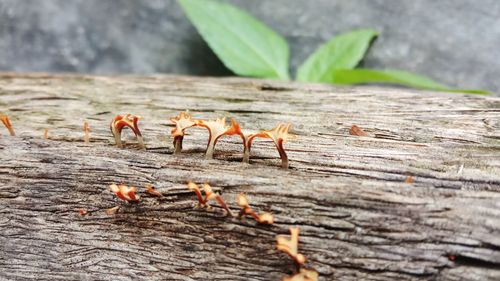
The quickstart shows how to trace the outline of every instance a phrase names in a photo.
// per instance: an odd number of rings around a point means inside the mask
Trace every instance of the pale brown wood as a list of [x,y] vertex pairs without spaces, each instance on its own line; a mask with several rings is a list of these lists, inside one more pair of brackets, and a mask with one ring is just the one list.
[[[279,280],[293,271],[293,261],[276,250],[275,235],[288,233],[289,226],[300,226],[300,251],[308,258],[307,267],[317,269],[322,280],[500,280],[500,98],[372,87],[339,87],[233,78],[222,79],[175,76],[107,76],[2,74],[0,78],[0,112],[9,116],[17,135],[12,138],[4,127],[0,129],[0,280]],[[260,140],[254,142],[250,164],[241,163],[243,148],[240,137],[223,137],[216,146],[215,160],[204,159],[208,131],[200,128],[188,128],[181,155],[174,155],[168,118],[187,108],[197,118],[235,117],[245,129],[270,129],[280,122],[290,122],[296,138],[285,144],[290,162],[290,169],[282,169],[273,142]],[[185,185],[188,180],[210,183],[237,214],[236,195],[242,192],[247,194],[252,208],[257,212],[268,211],[275,215],[275,224],[271,226],[256,225],[254,221],[225,217],[218,207],[213,213],[195,209],[196,197]],[[130,130],[124,129],[125,149],[116,148],[109,127],[113,115],[128,113],[145,116],[139,123],[148,150],[140,150]],[[107,188],[112,182],[138,186],[142,198],[139,204],[124,205],[115,216],[106,214],[106,209],[120,204]],[[160,198],[146,194],[145,184],[152,185],[165,196]],[[353,124],[359,126],[368,136],[351,136],[349,130]],[[85,144],[83,126],[86,120],[90,127],[90,142]],[[413,184],[404,183],[408,176],[413,176]],[[89,211],[85,217],[79,214],[80,208]],[[43,138],[46,127],[49,131],[48,140]]]

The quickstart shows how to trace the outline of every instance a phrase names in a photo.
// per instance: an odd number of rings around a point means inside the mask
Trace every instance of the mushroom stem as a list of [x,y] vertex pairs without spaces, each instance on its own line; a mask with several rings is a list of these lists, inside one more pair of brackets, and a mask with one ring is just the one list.
[[175,137],[173,142],[174,146],[174,154],[180,154],[182,150],[182,145],[183,137],[185,136],[177,136]]
[[9,134],[12,136],[15,136],[16,135],[12,126],[10,127],[8,127]]
[[144,140],[142,136],[143,135],[137,135],[137,137],[138,143],[141,149],[146,150],[145,143],[144,145]]
[[121,132],[119,132],[115,129],[117,128],[112,127],[112,129],[111,127],[112,133],[115,139],[116,146],[119,148],[123,148],[123,145],[121,141]]
[[170,120],[175,126],[170,133],[171,133],[174,138],[174,154],[180,154],[182,150],[182,142],[184,139],[184,130],[191,127],[198,126],[198,121],[192,119],[192,115],[186,112],[181,112],[178,116],[170,118]]
[[188,189],[192,191],[196,194],[198,201],[197,207],[205,207],[206,203],[205,205],[206,202],[202,195],[201,191],[198,186],[196,184],[192,182],[188,182]]
[[0,119],[4,125],[8,130],[10,135],[13,136],[15,136],[16,135],[13,128],[12,124],[11,124],[9,119],[7,115],[0,115]]
[[240,135],[242,139],[244,147],[243,156],[242,162],[247,163],[249,163],[249,161],[251,149],[252,140],[250,139],[248,135],[244,135],[242,132]]
[[227,213],[227,215],[231,216],[232,218],[233,216],[233,214],[227,205],[223,200],[221,196],[219,195],[218,194],[215,198],[215,199]]
[[250,147],[249,147],[245,145],[243,154],[243,158],[242,162],[247,163],[249,163],[250,153]]
[[88,144],[90,141],[90,129],[88,123],[89,122],[84,122],[83,128],[84,132],[84,143]]
[[214,152],[216,141],[217,143],[217,139],[210,136],[210,139],[207,148],[205,158],[208,159],[213,159]]
[[193,127],[198,125],[198,121],[192,119],[192,116],[186,112],[181,112],[178,116],[170,118],[170,120],[176,127],[172,129],[171,134],[174,138],[173,145],[174,143],[174,154],[180,154],[182,150],[182,144],[185,133],[185,129]]
[[255,221],[259,222],[259,217],[253,210],[248,207],[243,207],[238,216],[239,217],[241,218],[242,217],[245,215],[249,215],[255,219]]
[[283,140],[281,139],[280,138],[276,144],[277,149],[279,153],[280,157],[282,161],[281,167],[285,169],[286,169],[289,167],[289,163],[288,158],[283,146]]

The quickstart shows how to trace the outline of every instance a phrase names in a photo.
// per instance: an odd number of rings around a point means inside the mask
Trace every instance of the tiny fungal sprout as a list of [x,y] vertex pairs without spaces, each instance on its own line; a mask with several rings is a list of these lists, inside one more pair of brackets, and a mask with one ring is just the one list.
[[83,125],[84,137],[84,143],[88,144],[90,141],[90,128],[88,122],[85,121]]
[[253,211],[250,207],[247,199],[245,195],[243,194],[239,194],[237,198],[237,204],[242,208],[238,216],[240,218],[244,216],[245,215],[249,215],[255,219],[258,223],[263,224],[273,224],[273,216],[269,213],[265,212],[260,215],[259,215]]
[[138,121],[143,117],[130,114],[125,115],[127,116],[116,115],[112,120],[110,126],[111,131],[115,139],[117,147],[122,148],[121,134],[123,127],[129,127],[134,133],[138,141],[139,145],[143,150],[145,147],[142,135],[138,127]]
[[44,133],[43,137],[45,140],[49,139],[49,130],[46,128],[44,129]]
[[410,184],[414,182],[413,176],[410,175],[409,177],[408,175],[404,182]]
[[356,125],[352,125],[352,126],[349,130],[350,135],[359,136],[369,136],[369,134],[367,133],[362,129]]
[[109,215],[113,215],[117,213],[116,212],[119,210],[120,206],[116,206],[108,209],[106,209],[106,213]]
[[219,118],[215,120],[206,121],[202,120],[198,121],[198,126],[206,128],[209,132],[209,138],[206,153],[206,159],[213,159],[214,149],[218,139],[224,135],[233,135],[238,134],[237,128],[235,126],[236,122],[232,119],[232,125],[228,127],[226,124],[226,117],[222,118]]
[[0,119],[4,125],[8,130],[11,136],[15,136],[15,133],[12,124],[11,124],[8,116],[6,115],[0,115]]
[[129,202],[131,202],[138,201],[139,197],[136,194],[136,188],[134,187],[129,187],[125,185],[119,185],[113,184],[109,186],[110,190],[119,198],[124,201]]
[[86,209],[82,208],[78,210],[80,211],[79,212],[80,216],[84,216],[88,214],[86,213],[88,213]]
[[145,186],[147,193],[148,193],[154,196],[159,197],[163,197],[163,195],[159,192],[156,190],[155,189],[152,185],[146,185],[146,188]]
[[181,152],[182,148],[182,143],[185,133],[185,129],[198,125],[197,124],[196,120],[192,120],[192,116],[186,112],[181,112],[178,116],[170,118],[171,121],[175,124],[175,128],[171,130],[171,134],[174,138],[173,142],[175,149],[173,154],[177,154]]
[[188,189],[196,194],[198,201],[197,207],[203,208],[204,206],[205,208],[205,200],[202,195],[201,191],[198,186],[198,185],[192,182],[188,182]]
[[198,200],[198,204],[197,206],[201,208],[206,208],[208,209],[212,207],[208,204],[208,201],[213,200],[217,202],[227,213],[227,214],[232,216],[232,212],[231,211],[225,202],[219,194],[213,192],[213,191],[210,185],[206,183],[203,186],[203,188],[205,193],[205,197],[203,198],[202,194],[199,187],[195,183],[191,182],[188,182],[188,189],[192,191],[196,194]]
[[283,281],[317,281],[318,279],[318,274],[316,271],[308,269],[300,269],[300,272],[292,276],[285,277],[284,276]]
[[[113,184],[109,186],[109,188],[117,197],[124,201],[129,202],[136,202],[140,199],[138,195],[136,195],[136,188],[134,187],[129,187],[125,185],[119,185]],[[116,206],[106,210],[107,215],[114,215],[119,210],[120,206]]]
[[281,236],[277,236],[277,248],[282,251],[289,255],[294,261],[296,265],[298,268],[305,263],[306,259],[304,255],[298,253],[299,228],[297,227],[291,227],[290,229],[291,237],[289,240],[288,238]]
[[288,132],[292,124],[285,124],[279,123],[275,129],[263,131],[249,138],[248,145],[248,150],[249,152],[253,138],[258,137],[265,138],[269,138],[273,140],[279,153],[282,162],[281,167],[286,169],[289,165],[288,157],[284,149],[283,145],[287,140],[290,136]]

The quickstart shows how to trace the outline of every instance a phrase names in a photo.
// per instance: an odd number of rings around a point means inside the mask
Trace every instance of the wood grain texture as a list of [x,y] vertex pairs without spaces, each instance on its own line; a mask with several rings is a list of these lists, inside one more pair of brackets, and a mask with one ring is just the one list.
[[[219,79],[172,76],[123,76],[31,75],[1,74],[0,79],[0,113],[8,114],[18,136],[10,137],[4,127],[0,129],[0,280],[279,280],[294,269],[291,260],[275,249],[275,235],[288,233],[289,226],[301,226],[300,251],[309,258],[306,264],[319,272],[322,280],[500,280],[500,98],[369,87],[357,88],[275,82],[235,78]],[[188,128],[181,155],[174,155],[168,118],[188,108],[195,118],[235,117],[246,129],[270,129],[280,122],[291,122],[296,139],[286,144],[291,169],[280,169],[278,155],[271,141],[254,142],[250,164],[241,163],[243,147],[238,137],[223,137],[216,146],[215,160],[205,160],[203,155],[208,135],[205,129]],[[184,185],[188,180],[210,183],[236,212],[236,195],[244,191],[255,211],[272,211],[276,223],[271,226],[256,225],[253,221],[224,217],[218,208],[213,212],[194,209],[196,198]],[[126,148],[120,150],[113,145],[108,123],[114,115],[128,113],[145,116],[139,123],[148,151],[139,150],[130,131],[125,129]],[[142,198],[140,204],[124,205],[116,215],[107,215],[104,210],[120,204],[106,188],[112,182],[138,186]],[[153,184],[165,197],[159,199],[145,193],[145,184]],[[348,129],[355,124],[368,133],[368,137],[351,136]],[[90,125],[90,144],[84,143],[83,121]],[[415,181],[411,184],[403,183],[410,174]],[[86,216],[79,216],[80,207],[89,211]],[[42,137],[48,128],[48,140]]]

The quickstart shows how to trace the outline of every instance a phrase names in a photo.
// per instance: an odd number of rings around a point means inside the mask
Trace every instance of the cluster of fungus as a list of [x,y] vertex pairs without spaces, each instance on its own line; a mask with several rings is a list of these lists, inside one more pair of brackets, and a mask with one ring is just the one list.
[[[8,130],[10,135],[12,136],[16,136],[14,129],[12,125],[8,116],[0,114],[0,120],[7,129]],[[83,128],[84,134],[84,142],[89,144],[90,140],[90,128],[88,122],[84,122]],[[49,130],[45,127],[43,134],[43,139],[48,140],[49,138]]]
[[170,118],[175,127],[171,132],[174,139],[175,154],[182,152],[182,142],[185,134],[185,130],[192,127],[202,127],[207,129],[209,133],[209,137],[206,152],[206,159],[212,159],[217,141],[223,136],[238,135],[241,137],[243,146],[243,162],[249,163],[252,142],[256,138],[268,138],[273,140],[279,153],[282,162],[281,166],[284,168],[288,168],[288,158],[283,145],[290,138],[289,130],[291,126],[290,124],[280,124],[275,128],[271,130],[258,131],[254,132],[245,130],[242,130],[240,124],[232,118],[229,126],[227,123],[225,117],[207,121],[203,120],[194,120],[190,114],[186,112],[181,112],[178,116]]
[[[289,164],[288,158],[284,148],[284,143],[292,136],[288,133],[292,124],[286,124],[280,123],[272,130],[254,131],[242,130],[240,124],[231,118],[231,125],[227,126],[226,117],[213,120],[194,120],[191,115],[186,112],[181,112],[178,116],[170,118],[171,122],[176,126],[171,131],[174,141],[174,154],[179,154],[182,150],[182,145],[185,134],[185,130],[192,127],[200,127],[208,129],[209,137],[206,152],[206,159],[213,159],[216,142],[223,136],[238,135],[241,137],[243,146],[243,162],[249,163],[252,143],[255,138],[267,138],[273,140],[281,158],[281,168],[288,168]],[[146,149],[141,131],[139,130],[138,121],[143,117],[131,114],[125,115],[116,115],[112,120],[110,124],[110,129],[114,137],[116,145],[120,148],[123,147],[121,135],[124,127],[130,128],[135,135],[139,145],[142,149]],[[7,115],[0,115],[0,119],[9,132],[11,136],[15,136],[14,130]],[[83,128],[84,134],[84,143],[90,143],[90,128],[88,123],[84,122]],[[48,139],[48,129],[44,130],[44,139]]]
[[[243,143],[243,162],[249,163],[252,142],[256,138],[268,138],[273,140],[281,158],[283,168],[288,168],[288,159],[283,145],[289,138],[290,124],[279,124],[275,129],[252,132],[242,130],[238,122],[231,118],[231,125],[226,125],[226,118],[220,118],[213,120],[193,120],[191,115],[182,111],[178,116],[170,118],[175,127],[171,132],[174,139],[174,155],[182,152],[182,144],[186,129],[193,127],[202,127],[208,130],[209,136],[206,154],[206,159],[212,159],[217,141],[224,135],[239,135]],[[305,256],[298,252],[299,228],[290,228],[291,238],[277,236],[277,248],[292,258],[297,269],[297,273],[291,276],[284,277],[282,281],[317,281],[318,273],[314,270],[302,268],[306,260]],[[127,126],[133,131],[141,148],[145,149],[144,141],[137,122],[143,117],[130,114],[124,116],[118,115],[111,120],[110,128],[118,147],[123,147],[121,137],[122,129]],[[189,182],[187,188],[196,194],[198,201],[197,207],[209,210],[213,208],[209,201],[216,201],[229,216],[235,216],[220,195],[214,192],[209,184],[205,183],[203,187],[203,193],[195,183]],[[241,209],[236,217],[241,218],[248,216],[254,219],[257,223],[270,225],[274,223],[273,215],[267,212],[258,214],[250,207],[247,197],[240,193],[237,197],[236,203]],[[135,187],[122,184],[111,184],[108,189],[119,199],[127,203],[137,203],[140,198]],[[9,132],[11,136],[16,136],[13,127],[7,115],[0,115],[0,119]],[[83,128],[85,144],[90,142],[90,128],[87,122],[84,122]],[[146,185],[146,192],[153,196],[160,197],[164,196],[150,185]],[[119,205],[106,210],[109,215],[115,214],[121,206]],[[79,214],[84,217],[88,212],[84,209],[80,209]],[[48,129],[44,130],[44,139],[48,139]]]
[[[294,261],[297,273],[291,276],[287,276],[283,278],[283,281],[318,281],[318,274],[315,270],[303,268],[303,266],[306,261],[306,257],[298,251],[299,233],[299,228],[297,227],[290,228],[291,237],[277,236],[277,249],[286,253]],[[226,212],[229,215],[233,216],[232,212],[219,194],[214,193],[210,185],[206,183],[203,185],[204,195],[198,185],[192,182],[188,182],[188,189],[196,194],[198,200],[197,207],[199,208],[212,209],[208,202],[212,200],[216,201]],[[257,223],[270,225],[274,223],[274,219],[271,213],[265,212],[258,214],[250,208],[247,197],[243,194],[239,193],[237,197],[237,204],[241,209],[237,217],[249,216],[254,219]]]
[[[187,186],[189,190],[195,193],[198,200],[197,207],[207,209],[209,210],[213,208],[209,203],[210,200],[216,201],[225,211],[227,215],[234,217],[234,216],[230,209],[221,196],[213,191],[210,185],[206,183],[203,186],[203,190],[206,196],[203,196],[202,192],[198,185],[190,181]],[[247,215],[254,219],[257,223],[262,224],[266,224],[270,225],[274,223],[274,220],[272,214],[265,212],[261,213],[260,215],[251,209],[248,200],[244,194],[239,194],[237,197],[237,204],[241,209],[237,217],[241,218]]]
[[[209,134],[208,142],[205,155],[205,159],[213,159],[214,151],[218,140],[223,136],[239,135],[241,137],[243,146],[243,162],[249,163],[251,147],[252,143],[255,138],[267,138],[273,140],[280,155],[282,168],[288,168],[289,164],[288,158],[284,148],[284,144],[290,137],[289,132],[291,125],[279,123],[276,128],[270,130],[256,131],[255,132],[242,130],[239,123],[232,118],[229,126],[225,117],[212,120],[196,120],[192,118],[192,115],[186,112],[180,112],[178,116],[171,117],[170,120],[175,127],[170,131],[173,138],[174,154],[181,154],[183,141],[185,134],[185,130],[192,127],[201,127],[207,129]],[[138,121],[143,117],[130,114],[124,116],[120,115],[115,116],[111,121],[110,128],[115,140],[116,145],[121,148],[123,147],[121,137],[121,132],[124,127],[129,127],[134,133],[141,148],[145,149],[143,138],[138,126]]]
[[205,196],[203,196],[199,186],[192,182],[188,182],[188,189],[196,194],[198,201],[197,207],[200,208],[211,209],[212,207],[209,203],[210,200],[216,201],[227,213],[227,215],[231,215],[232,217],[232,213],[231,211],[225,202],[220,195],[214,192],[213,191],[211,187],[207,182],[203,186]]
[[[318,274],[315,270],[303,268],[303,266],[306,261],[306,257],[298,251],[299,231],[299,227],[290,227],[290,238],[280,235],[276,236],[277,245],[277,249],[287,254],[294,262],[296,270],[295,274],[283,278],[282,281],[318,281]],[[208,183],[203,184],[203,193],[198,185],[193,182],[188,182],[187,186],[190,191],[194,192],[198,200],[196,207],[210,210],[214,207],[210,205],[210,201],[214,201],[218,203],[223,210],[225,210],[226,214],[235,217],[228,206],[219,194],[215,193],[212,188]],[[247,197],[240,193],[237,197],[237,204],[241,209],[237,217],[241,218],[245,216],[249,216],[254,219],[257,223],[270,225],[274,223],[274,219],[271,213],[264,212],[259,215],[250,207]],[[137,203],[140,198],[137,194],[137,188],[132,186],[113,184],[109,186],[109,190],[115,194],[118,198],[127,203]],[[152,185],[145,185],[146,192],[154,196],[160,197],[164,196],[160,192],[156,191]],[[116,213],[121,205],[106,210],[107,214],[112,215]],[[87,210],[79,209],[80,215],[83,216],[87,214]]]
[[[126,203],[139,203],[140,197],[137,193],[137,188],[133,186],[129,186],[122,184],[109,184],[109,189],[115,196],[121,200]],[[155,197],[163,197],[163,195],[155,189],[152,185],[145,185],[145,192]],[[121,205],[119,205],[112,208],[106,210],[106,214],[112,215],[116,213],[120,209]]]

